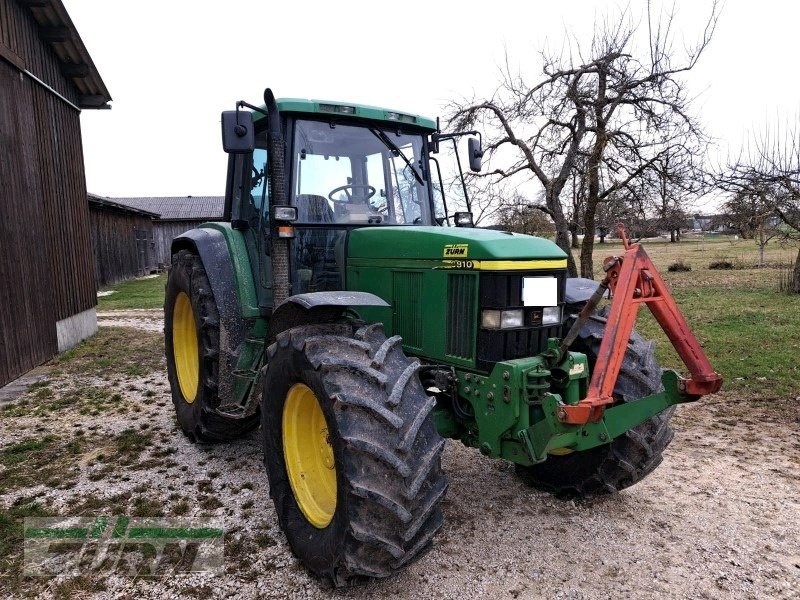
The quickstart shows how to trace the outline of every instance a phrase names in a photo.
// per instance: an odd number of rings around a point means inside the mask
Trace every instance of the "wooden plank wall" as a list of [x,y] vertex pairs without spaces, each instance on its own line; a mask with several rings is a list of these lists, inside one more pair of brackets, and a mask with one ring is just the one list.
[[[0,386],[53,356],[57,349],[55,322],[96,306],[96,298],[79,118],[79,112],[19,71],[19,65],[0,58]],[[69,98],[74,96],[71,86],[58,70],[57,62],[50,48],[38,40],[33,19],[12,0],[0,0],[0,44],[13,50],[31,72]]]
[[0,0],[0,44],[22,61],[25,68],[75,104],[77,104],[78,95],[71,81],[61,75],[59,61],[51,49],[38,38],[38,27],[28,10],[14,0]]
[[[136,240],[136,230],[146,230],[152,239],[152,222],[150,217],[117,211],[91,205],[90,210],[91,238],[94,252],[95,278],[98,287],[109,285],[146,273],[140,272],[138,251]],[[147,267],[155,267],[152,247],[150,247]]]
[[153,225],[156,263],[168,266],[171,264],[171,248],[172,240],[183,233],[198,226],[202,221],[154,221]]
[[0,60],[0,185],[0,307],[0,384],[6,383],[54,355],[57,349],[55,318],[55,296],[46,289],[50,282],[46,236],[42,182],[33,167],[39,166],[36,144],[20,142],[26,137],[35,135],[34,121],[30,84],[20,80],[17,72]]

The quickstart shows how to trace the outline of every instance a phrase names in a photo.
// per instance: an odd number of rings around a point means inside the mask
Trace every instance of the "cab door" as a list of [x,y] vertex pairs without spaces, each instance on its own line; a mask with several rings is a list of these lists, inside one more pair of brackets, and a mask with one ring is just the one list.
[[256,288],[260,309],[272,309],[272,283],[270,262],[268,160],[266,131],[256,135],[256,146],[252,153],[231,155],[232,165],[230,166],[231,222],[232,227],[240,231],[244,238]]

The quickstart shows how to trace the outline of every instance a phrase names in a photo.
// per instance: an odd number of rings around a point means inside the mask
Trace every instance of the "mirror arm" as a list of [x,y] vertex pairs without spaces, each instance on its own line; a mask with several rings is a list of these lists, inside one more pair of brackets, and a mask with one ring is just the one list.
[[457,164],[459,172],[466,204],[467,212],[472,212],[471,206],[471,202],[468,194],[463,171],[458,151],[457,144],[455,138],[455,134],[446,134],[451,137],[446,138],[452,141]]
[[456,132],[448,133],[441,133],[437,132],[431,135],[432,140],[437,143],[441,141],[462,137],[468,135],[474,135],[478,137],[482,147],[482,135],[480,131],[473,130],[473,131]]
[[429,161],[433,161],[435,163],[438,175],[440,182],[440,188],[442,197],[442,201],[445,214],[445,221],[449,226],[449,216],[444,190],[443,179],[438,159],[432,156],[429,156]]
[[252,110],[260,113],[265,116],[269,116],[268,111],[262,108],[248,103],[242,100],[241,100],[236,103],[236,107],[237,113],[243,107],[248,108]]

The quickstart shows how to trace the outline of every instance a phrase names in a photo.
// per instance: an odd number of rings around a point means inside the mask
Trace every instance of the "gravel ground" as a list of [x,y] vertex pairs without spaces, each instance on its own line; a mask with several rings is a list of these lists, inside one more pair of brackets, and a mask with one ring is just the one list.
[[109,311],[101,311],[97,312],[98,326],[115,327],[129,327],[146,331],[157,332],[163,331],[163,309],[127,309],[129,310]]
[[[258,434],[229,445],[203,446],[191,444],[175,428],[168,385],[161,369],[141,376],[50,376],[52,396],[38,398],[34,389],[22,397],[19,411],[3,414],[0,449],[33,437],[50,436],[55,449],[80,437],[84,442],[54,455],[53,469],[42,466],[37,477],[23,478],[10,487],[8,466],[0,474],[0,511],[33,498],[54,514],[141,514],[143,506],[154,514],[212,515],[224,518],[226,566],[222,576],[184,574],[157,579],[116,576],[40,580],[11,578],[5,596],[64,595],[136,598],[222,597],[461,598],[610,598],[614,597],[737,598],[800,598],[800,441],[797,418],[771,419],[769,406],[755,407],[727,393],[679,408],[674,423],[676,434],[660,468],[643,482],[615,496],[585,502],[563,501],[525,487],[515,476],[511,464],[488,459],[456,442],[448,442],[443,461],[451,485],[444,504],[446,523],[431,552],[395,578],[344,591],[332,591],[308,575],[295,561],[277,524],[261,460]],[[44,415],[36,413],[40,405],[68,396],[78,389],[85,397]],[[120,443],[133,433],[141,438],[138,446]],[[134,318],[103,315],[102,322]],[[18,566],[18,547],[10,559]]]

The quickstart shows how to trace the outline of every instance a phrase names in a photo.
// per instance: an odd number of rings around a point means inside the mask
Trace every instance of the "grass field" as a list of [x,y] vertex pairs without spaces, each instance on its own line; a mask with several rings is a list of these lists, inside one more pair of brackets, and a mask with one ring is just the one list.
[[104,288],[100,291],[113,291],[113,294],[98,297],[98,311],[132,309],[154,309],[163,307],[164,297],[164,288],[166,281],[166,273],[156,277],[135,279]]

